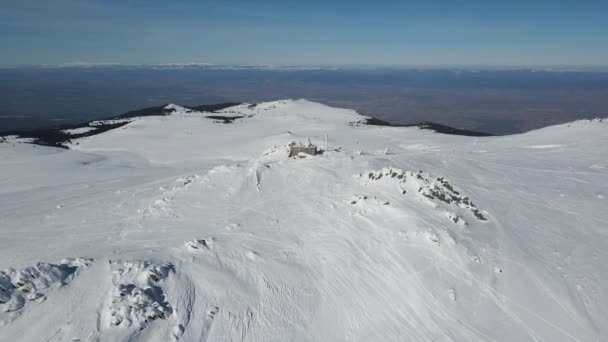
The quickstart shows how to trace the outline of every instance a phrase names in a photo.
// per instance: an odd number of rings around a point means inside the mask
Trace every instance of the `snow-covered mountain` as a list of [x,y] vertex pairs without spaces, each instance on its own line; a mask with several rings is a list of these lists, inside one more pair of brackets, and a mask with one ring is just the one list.
[[[212,114],[174,105],[164,106],[162,116],[127,117],[62,131],[69,136],[68,149],[20,143],[19,137],[5,137],[0,149],[0,341],[592,341],[608,339],[608,126],[606,120],[581,121],[505,137],[469,137],[440,134],[418,128],[371,126],[357,113],[299,99],[256,104],[243,104],[219,109]],[[289,158],[290,144],[309,141],[323,152]]]

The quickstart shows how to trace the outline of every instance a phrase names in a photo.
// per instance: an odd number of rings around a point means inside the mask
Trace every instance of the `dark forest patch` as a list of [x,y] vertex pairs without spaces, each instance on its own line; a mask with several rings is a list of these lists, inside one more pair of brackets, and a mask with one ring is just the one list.
[[417,127],[421,129],[433,130],[438,133],[454,135],[470,136],[481,137],[492,136],[494,135],[484,132],[479,132],[477,131],[460,129],[436,123],[430,122],[424,122],[416,124],[392,124],[386,121],[371,117],[365,120],[365,124],[374,126],[397,127]]
[[164,108],[168,105],[166,104],[160,106],[150,107],[138,110],[128,112],[117,117],[118,118],[132,118],[136,117],[155,116],[161,116],[170,115],[175,109],[170,109]]
[[243,116],[226,116],[216,115],[212,115],[210,116],[206,116],[206,118],[212,119],[216,122],[227,124],[233,123],[234,121],[235,120],[240,119],[245,117]]
[[[92,121],[80,124],[63,125],[58,127],[41,129],[27,130],[16,130],[0,132],[0,137],[7,136],[16,136],[22,138],[26,138],[33,139],[33,143],[39,145],[67,148],[67,144],[73,139],[75,139],[92,136],[106,132],[124,126],[130,122],[128,119],[139,117],[156,116],[166,116],[171,114],[176,110],[166,108],[167,105],[161,105],[132,111],[113,117],[106,119]],[[214,112],[237,105],[240,103],[227,102],[218,104],[202,105],[187,108],[195,111]],[[231,123],[236,119],[242,118],[242,116],[227,116],[213,115],[206,117],[225,123]],[[71,134],[64,131],[87,127],[94,127],[94,130],[89,131],[77,134]],[[7,141],[0,138],[0,142]],[[96,124],[92,125],[93,121]]]
[[220,110],[239,105],[242,103],[232,102],[226,102],[224,103],[215,104],[207,105],[202,105],[190,107],[187,107],[193,110],[204,112],[216,112]]

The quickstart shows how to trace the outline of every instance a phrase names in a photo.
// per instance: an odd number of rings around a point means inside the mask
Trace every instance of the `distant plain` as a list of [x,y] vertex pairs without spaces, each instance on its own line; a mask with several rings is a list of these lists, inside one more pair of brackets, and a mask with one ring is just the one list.
[[114,116],[132,110],[169,103],[175,103],[186,106],[224,102],[255,102],[289,98],[304,98],[334,106],[349,108],[397,124],[406,124],[431,121],[459,128],[481,131],[499,135],[518,133],[546,126],[585,118],[608,117],[608,71],[560,71],[524,69],[484,70],[449,68],[441,69],[363,68],[223,68],[201,67],[105,66],[81,67],[24,67],[0,69],[0,131],[58,126]]

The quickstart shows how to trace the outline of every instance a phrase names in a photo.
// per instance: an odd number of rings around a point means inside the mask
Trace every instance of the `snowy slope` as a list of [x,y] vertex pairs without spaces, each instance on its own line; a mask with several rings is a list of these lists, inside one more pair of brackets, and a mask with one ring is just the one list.
[[[301,100],[287,100],[222,109],[221,114],[242,117],[230,124],[215,122],[201,113],[171,104],[172,115],[131,118],[127,125],[96,135],[72,140],[70,150],[15,143],[0,143],[0,303],[0,341],[391,341],[605,341],[608,337],[608,210],[608,122],[580,121],[513,136],[480,138],[444,135],[413,128],[366,126],[358,113]],[[325,149],[326,134],[329,148],[320,156],[288,159],[288,143],[309,140]]]

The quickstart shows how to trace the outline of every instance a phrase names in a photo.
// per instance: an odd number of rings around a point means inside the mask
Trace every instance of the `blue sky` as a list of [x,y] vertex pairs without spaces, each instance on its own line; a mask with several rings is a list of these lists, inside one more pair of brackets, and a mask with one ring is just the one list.
[[608,65],[608,1],[518,1],[390,1],[316,1],[262,1],[98,0],[0,0],[0,65],[37,64],[56,64],[77,62],[143,64],[202,62],[218,64],[266,64],[347,65],[351,64],[392,65]]

